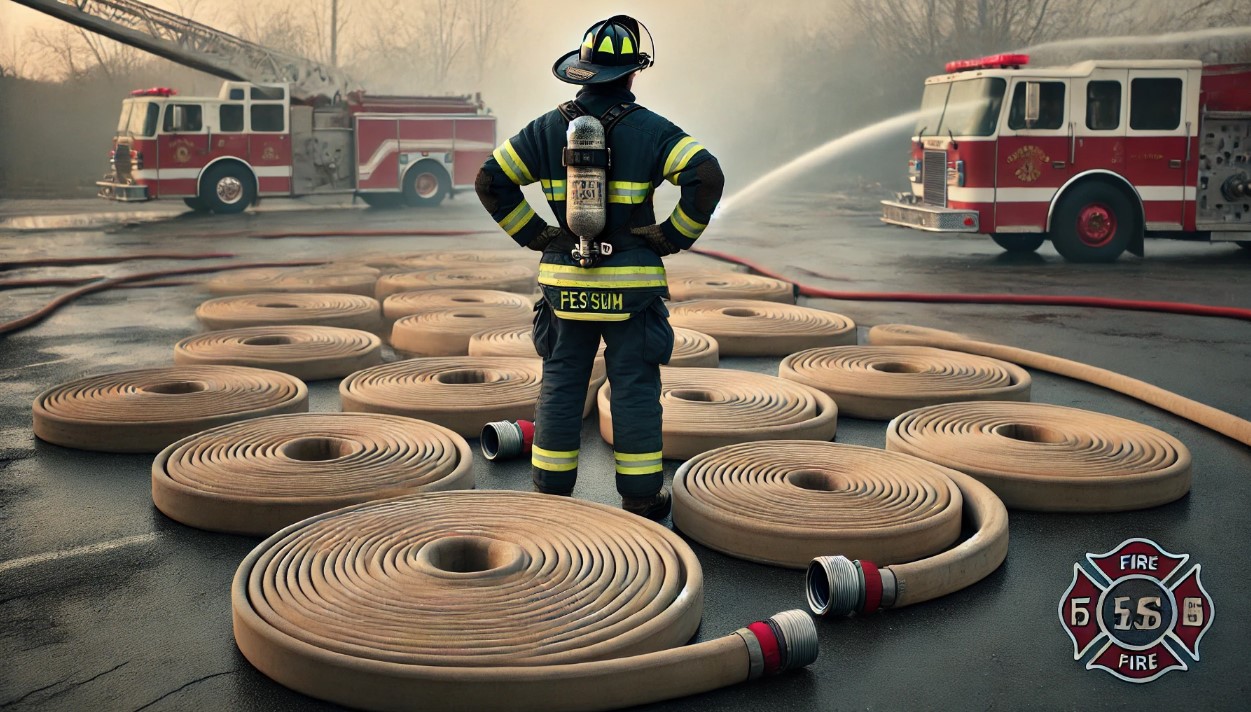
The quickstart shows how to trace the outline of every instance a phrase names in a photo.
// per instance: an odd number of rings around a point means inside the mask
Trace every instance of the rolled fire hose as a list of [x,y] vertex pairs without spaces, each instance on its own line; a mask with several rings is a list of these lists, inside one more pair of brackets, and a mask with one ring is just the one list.
[[[817,614],[865,613],[922,602],[957,591],[981,580],[1003,563],[1008,547],[1008,517],[1004,505],[988,488],[968,476],[913,457],[864,447],[821,442],[786,441],[732,445],[703,453],[683,464],[674,478],[673,525],[696,541],[735,557],[790,568],[808,568],[809,603]],[[967,520],[975,534],[958,544],[963,519]]]
[[327,326],[377,332],[382,328],[380,306],[377,300],[366,296],[343,294],[310,294],[290,293],[249,295],[215,298],[204,302],[196,309],[195,316],[207,329],[216,330],[261,326],[296,325]]
[[1251,421],[1244,419],[1142,381],[1104,369],[1057,357],[1013,347],[978,341],[956,333],[930,328],[894,324],[874,326],[869,333],[870,342],[876,344],[905,344],[924,345],[986,356],[1053,373],[1096,385],[1121,393],[1218,432],[1247,446],[1251,446]]
[[210,293],[217,296],[230,296],[266,293],[334,293],[373,296],[375,286],[380,274],[378,270],[360,265],[344,264],[328,264],[319,266],[294,269],[281,269],[277,268],[240,271],[221,275],[209,280],[207,286]]
[[302,519],[345,506],[417,492],[474,488],[472,453],[465,439],[438,425],[405,417],[360,413],[305,413],[265,417],[221,426],[186,437],[159,452],[152,467],[152,495],[155,506],[172,519],[196,528],[247,535],[267,535]]
[[[662,390],[660,399],[663,409],[662,433],[664,458],[687,459],[705,451],[736,443],[771,440],[832,440],[836,434],[838,410],[833,399],[816,389],[768,375],[728,369],[688,368],[661,368]],[[600,434],[607,443],[613,444],[613,427],[611,409],[611,383],[603,385],[598,396]]]
[[843,416],[886,421],[906,411],[932,404],[978,400],[1029,401],[1031,378],[1025,370],[1013,364],[994,359],[934,348],[910,346],[842,346],[804,350],[784,358],[779,367],[779,377],[816,388],[833,397]]
[[1151,427],[1113,416],[1054,405],[1022,403],[973,402],[936,405],[907,412],[892,420],[888,427],[886,449],[909,454],[969,474],[993,490],[1008,507],[1044,511],[1081,512],[1125,511],[1155,506],[1179,499],[1189,491],[1191,482],[1191,453],[1174,437]]
[[430,268],[459,269],[488,265],[530,264],[536,260],[532,252],[515,249],[487,249],[485,250],[459,250],[429,251],[401,254],[387,254],[368,255],[358,258],[357,262],[380,270],[387,273],[419,271]]
[[107,452],[157,452],[173,442],[197,432],[223,424],[270,415],[306,412],[309,404],[306,384],[290,375],[266,370],[233,366],[206,365],[169,367],[127,371],[78,379],[46,390],[33,401],[34,434],[42,440],[66,447]]
[[526,294],[533,293],[537,288],[536,273],[534,267],[519,265],[504,265],[487,264],[480,266],[450,269],[436,269],[384,275],[377,280],[376,297],[381,300],[395,293],[433,289],[463,288],[468,289],[486,289]]
[[[489,330],[477,333],[471,336],[468,347],[468,354],[472,356],[498,356],[531,358],[539,358],[532,339],[532,329],[528,326]],[[604,358],[605,344],[601,341],[593,365],[583,412],[583,418],[589,417],[596,407],[596,395],[607,379],[606,364]]]
[[770,278],[738,272],[722,271],[697,271],[671,270],[666,272],[668,286],[673,302],[682,301],[712,299],[743,299],[795,304],[797,289],[792,283]]
[[384,318],[392,322],[402,317],[429,311],[439,311],[453,308],[464,307],[497,305],[523,307],[529,310],[533,309],[533,299],[524,295],[496,290],[451,288],[396,293],[386,297],[382,304]]
[[340,378],[356,371],[382,363],[381,340],[375,335],[361,330],[319,326],[260,326],[209,332],[180,340],[174,347],[174,362],[181,365],[202,364],[234,365],[268,369],[290,374],[305,381]]
[[806,307],[753,300],[702,300],[671,305],[671,324],[707,334],[717,340],[722,356],[784,356],[804,349],[826,346],[852,345],[856,343],[856,326],[849,318],[834,313]]
[[504,328],[528,328],[535,314],[531,305],[496,305],[462,306],[445,310],[429,311],[402,317],[392,327],[391,344],[397,353],[406,356],[445,356],[468,355],[471,337],[480,331]]
[[667,365],[671,367],[687,368],[694,367],[715,368],[719,366],[719,344],[713,337],[694,330],[678,327],[673,327],[674,337],[674,345],[671,357]]
[[699,626],[703,604],[703,575],[694,553],[677,535],[650,521],[601,504],[536,494],[504,491],[430,493],[365,504],[318,515],[276,533],[253,550],[240,565],[232,586],[233,628],[239,650],[261,672],[287,687],[320,699],[369,710],[463,710],[529,712],[615,709],[695,694],[812,663],[817,655],[816,629],[807,613],[791,610],[706,643],[684,646]]
[[364,412],[385,413],[421,419],[442,425],[467,438],[478,437],[485,423],[500,420],[532,420],[541,385],[542,365],[538,359],[467,357],[418,358],[374,367],[352,374],[340,383],[341,408],[346,412]]

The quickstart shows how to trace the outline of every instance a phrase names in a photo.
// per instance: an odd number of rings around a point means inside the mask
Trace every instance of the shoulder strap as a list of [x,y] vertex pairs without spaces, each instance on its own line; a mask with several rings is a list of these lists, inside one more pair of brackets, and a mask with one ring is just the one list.
[[615,125],[628,114],[644,107],[632,102],[624,102],[614,105],[607,110],[599,117],[604,127],[606,137]]
[[579,117],[587,114],[584,108],[574,100],[570,100],[559,105],[557,108],[566,121],[570,122]]

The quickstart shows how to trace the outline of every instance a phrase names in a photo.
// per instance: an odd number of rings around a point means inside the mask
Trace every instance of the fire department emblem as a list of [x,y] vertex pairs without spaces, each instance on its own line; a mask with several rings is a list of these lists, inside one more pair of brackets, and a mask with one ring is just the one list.
[[178,163],[185,163],[189,161],[191,157],[191,150],[193,145],[190,139],[178,139],[170,143],[173,150],[173,160]]
[[1037,145],[1026,145],[1018,149],[1008,156],[1007,163],[1011,164],[1019,161],[1020,165],[1016,167],[1015,175],[1021,182],[1031,183],[1041,178],[1041,166],[1050,162],[1050,157]]
[[1199,661],[1199,642],[1213,622],[1213,602],[1200,581],[1201,566],[1197,564],[1184,571],[1189,555],[1169,554],[1150,539],[1132,538],[1103,555],[1087,554],[1088,566],[1075,563],[1073,581],[1059,602],[1059,619],[1074,645],[1074,660],[1087,658],[1086,669],[1101,668],[1120,679],[1135,683],[1147,683],[1174,669],[1188,670],[1188,661]]
[[276,150],[271,144],[266,144],[262,152],[261,158],[266,161],[277,161],[278,155]]

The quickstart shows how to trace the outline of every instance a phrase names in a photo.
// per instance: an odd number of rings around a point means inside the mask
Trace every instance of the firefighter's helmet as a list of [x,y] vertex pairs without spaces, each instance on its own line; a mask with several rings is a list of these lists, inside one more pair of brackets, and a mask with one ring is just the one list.
[[618,15],[596,23],[585,32],[579,49],[564,55],[553,64],[553,74],[564,82],[581,85],[607,83],[631,73],[651,66],[653,59],[648,53],[641,51],[639,30],[641,24],[633,18],[625,15]]

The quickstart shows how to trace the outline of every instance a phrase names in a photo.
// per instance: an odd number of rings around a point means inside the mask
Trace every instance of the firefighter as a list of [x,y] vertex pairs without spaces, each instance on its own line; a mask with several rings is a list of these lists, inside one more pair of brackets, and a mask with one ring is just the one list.
[[[539,117],[497,148],[481,169],[476,182],[477,195],[498,225],[520,245],[542,253],[538,279],[543,296],[536,308],[532,337],[545,364],[532,453],[532,476],[537,492],[569,496],[577,478],[583,405],[595,355],[603,339],[611,393],[616,485],[625,510],[659,521],[670,512],[670,494],[663,486],[660,365],[668,363],[674,343],[664,300],[668,295],[662,257],[691,247],[706,227],[721,196],[724,179],[718,162],[701,144],[663,117],[634,103],[633,81],[637,73],[654,63],[640,45],[639,22],[621,14],[591,26],[582,37],[580,47],[556,60],[552,71],[559,80],[582,87],[575,99]],[[566,135],[570,122],[582,116],[598,117],[604,129],[607,150],[572,162],[606,170],[604,228],[589,241],[590,255],[580,251],[580,237],[570,231],[566,208],[574,185],[567,183]],[[652,203],[653,191],[665,180],[681,188],[681,198],[669,217],[657,225]],[[520,187],[538,181],[558,224],[549,226],[526,201]],[[576,192],[575,207],[597,196]]]

